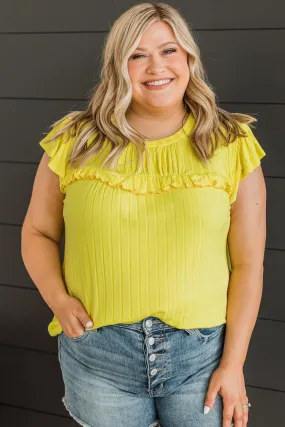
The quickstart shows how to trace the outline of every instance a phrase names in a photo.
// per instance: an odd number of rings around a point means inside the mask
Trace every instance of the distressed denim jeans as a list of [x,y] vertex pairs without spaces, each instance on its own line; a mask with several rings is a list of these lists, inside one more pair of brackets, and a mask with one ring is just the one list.
[[219,365],[223,351],[226,323],[208,328],[178,329],[165,323],[157,317],[150,316],[136,323],[109,325],[86,331],[78,337],[70,338],[63,332],[58,335],[58,357],[64,383],[65,394],[62,400],[71,417],[76,420],[79,425],[89,427],[222,427],[223,410],[222,397],[218,394],[213,408],[207,415],[202,412],[210,378],[213,372]]

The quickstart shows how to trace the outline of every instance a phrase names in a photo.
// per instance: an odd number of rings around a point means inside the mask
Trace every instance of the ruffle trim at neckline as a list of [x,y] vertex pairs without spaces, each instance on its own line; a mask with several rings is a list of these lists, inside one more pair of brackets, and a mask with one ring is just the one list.
[[67,173],[65,177],[60,179],[60,188],[63,193],[65,193],[65,188],[70,184],[78,180],[90,180],[97,179],[115,188],[120,188],[138,195],[139,194],[144,194],[153,193],[158,194],[173,189],[191,188],[196,187],[198,188],[211,187],[225,191],[230,195],[232,190],[232,187],[228,179],[222,175],[211,172],[202,174],[190,173],[192,172],[172,175],[161,175],[139,174],[124,175],[116,172],[100,168],[88,167],[79,169],[75,169]]

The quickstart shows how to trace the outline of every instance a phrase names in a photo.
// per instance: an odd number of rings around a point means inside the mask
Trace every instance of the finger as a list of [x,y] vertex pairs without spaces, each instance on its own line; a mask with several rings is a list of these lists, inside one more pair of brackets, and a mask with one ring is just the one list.
[[244,414],[243,412],[242,403],[237,403],[234,409],[234,426],[237,427],[243,427],[243,422]]
[[214,406],[215,402],[218,392],[216,388],[214,387],[212,383],[210,383],[206,396],[204,403],[204,414],[207,414]]
[[248,421],[248,415],[249,411],[248,408],[243,408],[243,422],[242,427],[247,427]]
[[84,309],[83,310],[76,314],[77,319],[80,321],[83,326],[89,328],[87,327],[92,327],[93,325],[92,319],[90,318]]
[[75,318],[73,321],[69,323],[68,327],[68,331],[67,335],[72,338],[78,337],[84,333],[85,331],[85,329],[81,323],[79,319]]
[[241,402],[241,406],[243,411],[243,422],[242,427],[247,427],[248,420],[249,414],[249,408],[247,407],[242,407],[244,404],[248,404],[248,398],[246,394],[242,397]]
[[234,413],[234,408],[235,406],[230,399],[226,398],[224,398],[223,401],[223,427],[229,427],[231,424]]

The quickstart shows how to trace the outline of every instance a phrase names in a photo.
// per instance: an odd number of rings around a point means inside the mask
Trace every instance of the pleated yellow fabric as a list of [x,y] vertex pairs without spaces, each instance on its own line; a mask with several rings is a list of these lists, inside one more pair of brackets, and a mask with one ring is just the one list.
[[[103,159],[112,150],[107,138],[104,142],[104,149],[94,156],[81,168],[71,168],[66,159],[76,137],[64,138],[65,134],[50,143],[45,140],[69,119],[64,120],[39,142],[50,158],[49,166],[59,177],[60,191],[65,194],[63,213],[65,225],[65,246],[62,272],[68,293],[80,300],[94,323],[94,328],[120,323],[132,323],[152,315],[179,329],[210,327],[226,322],[227,291],[231,268],[227,239],[230,223],[230,206],[236,199],[240,180],[258,166],[266,154],[248,125],[240,124],[247,134],[227,146],[219,145],[208,167],[204,166],[197,157],[191,144],[191,133],[196,123],[191,113],[184,126],[175,133],[165,138],[146,141],[148,157],[144,154],[142,171],[136,172],[139,162],[136,149],[131,142],[120,156],[118,164],[114,171],[102,166]],[[48,326],[49,335],[55,336],[63,331],[57,318],[54,316]]]

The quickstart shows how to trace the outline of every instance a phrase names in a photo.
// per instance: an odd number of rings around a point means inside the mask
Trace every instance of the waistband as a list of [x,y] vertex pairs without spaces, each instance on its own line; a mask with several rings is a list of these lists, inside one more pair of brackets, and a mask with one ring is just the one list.
[[146,330],[146,331],[151,329],[153,331],[165,329],[169,330],[170,329],[179,329],[166,323],[157,317],[153,316],[149,316],[137,322],[131,323],[118,323],[112,326],[124,327],[123,328],[138,330]]

